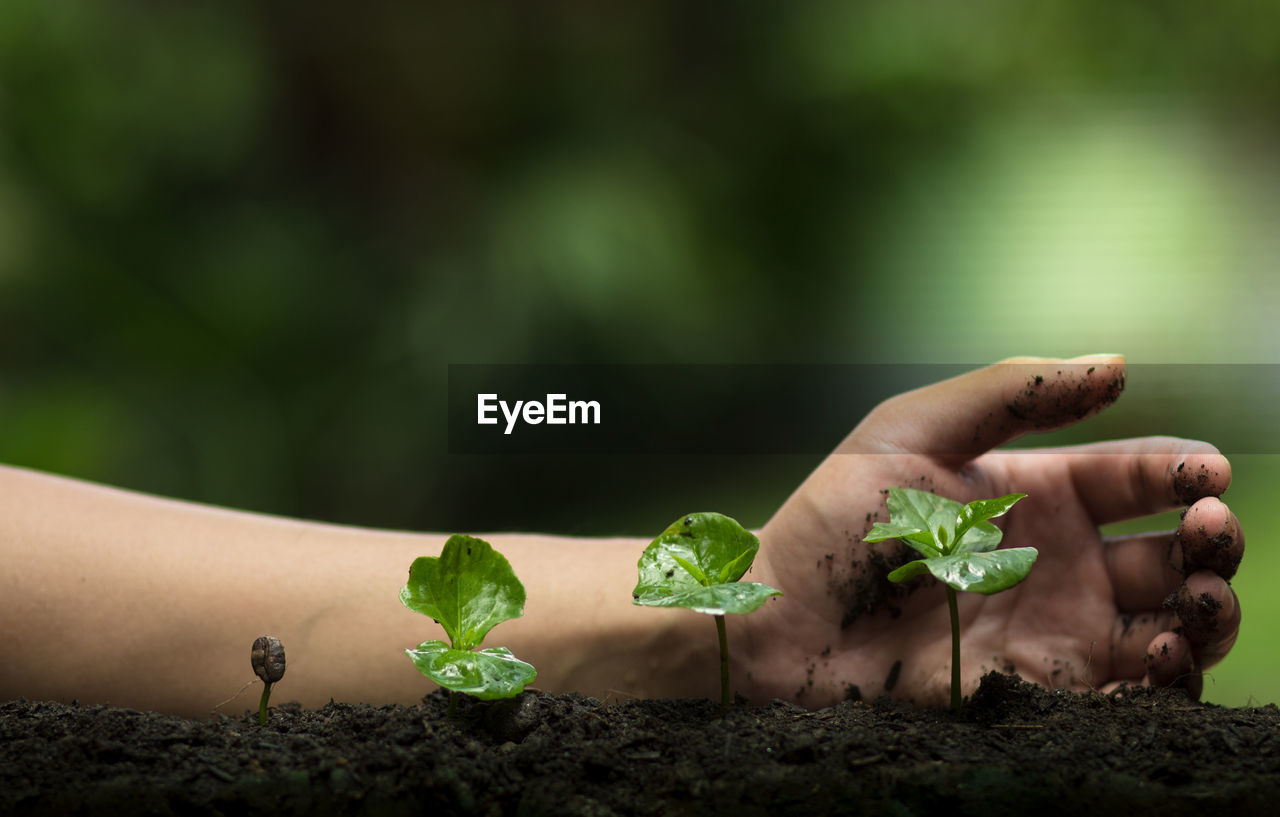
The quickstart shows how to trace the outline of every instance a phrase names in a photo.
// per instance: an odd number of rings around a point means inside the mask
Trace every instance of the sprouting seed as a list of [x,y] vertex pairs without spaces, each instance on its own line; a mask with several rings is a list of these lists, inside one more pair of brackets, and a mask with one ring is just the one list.
[[273,636],[260,636],[253,643],[251,653],[251,663],[256,675],[264,682],[264,689],[260,700],[259,715],[259,726],[265,725],[267,719],[268,703],[273,684],[282,679],[286,666],[285,651],[279,639]]

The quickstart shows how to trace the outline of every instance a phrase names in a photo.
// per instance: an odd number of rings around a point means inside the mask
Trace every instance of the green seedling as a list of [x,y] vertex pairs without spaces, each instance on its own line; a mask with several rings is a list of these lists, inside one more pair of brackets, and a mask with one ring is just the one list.
[[259,727],[264,726],[267,720],[269,699],[273,684],[282,679],[286,666],[285,651],[279,639],[273,636],[262,636],[254,640],[251,650],[251,663],[256,675],[264,682],[264,689],[260,699],[259,716]]
[[751,566],[759,547],[758,539],[732,519],[717,513],[695,513],[681,517],[645,548],[638,563],[639,580],[633,592],[633,604],[662,607],[682,607],[714,616],[719,640],[722,705],[726,708],[730,705],[729,656],[724,615],[730,613],[745,614],[758,609],[769,597],[782,595],[781,591],[763,584],[738,581]]
[[988,520],[1002,515],[1027,494],[1012,494],[993,499],[978,500],[965,505],[925,491],[894,487],[889,490],[888,507],[891,522],[877,522],[863,541],[876,542],[896,538],[923,554],[926,558],[909,562],[888,574],[889,581],[902,582],[925,573],[931,574],[945,585],[952,631],[951,707],[957,711],[961,705],[959,623],[956,590],[989,595],[1003,591],[1021,582],[1028,574],[1038,555],[1036,548],[1026,547],[996,550],[1003,536],[1003,532]]
[[[407,585],[400,592],[400,600],[409,609],[431,617],[443,627],[451,642],[427,641],[406,652],[420,672],[444,688],[485,700],[511,698],[537,677],[533,666],[516,658],[504,647],[478,648],[489,631],[499,623],[522,616],[526,593],[507,560],[483,540],[463,535],[450,536],[439,557],[421,557],[413,560]],[[450,713],[455,712],[455,698],[450,696]]]

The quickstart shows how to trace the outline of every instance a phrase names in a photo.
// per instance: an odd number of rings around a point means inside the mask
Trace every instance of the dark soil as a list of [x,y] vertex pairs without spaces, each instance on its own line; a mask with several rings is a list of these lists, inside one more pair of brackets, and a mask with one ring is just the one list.
[[1229,709],[1194,703],[1179,691],[1130,690],[1121,697],[1053,692],[992,673],[960,715],[890,703],[849,702],[813,713],[781,702],[763,708],[737,707],[725,714],[706,700],[649,700],[607,705],[593,699],[529,692],[514,701],[489,704],[464,701],[451,721],[443,693],[432,694],[416,707],[377,707],[332,703],[314,712],[282,705],[262,730],[248,717],[194,721],[125,709],[17,701],[0,705],[0,812],[7,814],[396,814],[659,815],[982,814],[1156,814],[1273,813],[1280,796],[1280,711],[1275,707]]

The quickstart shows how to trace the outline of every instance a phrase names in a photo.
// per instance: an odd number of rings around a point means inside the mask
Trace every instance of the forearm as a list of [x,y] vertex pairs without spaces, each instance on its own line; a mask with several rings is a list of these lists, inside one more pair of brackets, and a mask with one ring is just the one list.
[[[439,554],[445,536],[379,531],[295,521],[156,498],[0,466],[0,625],[6,644],[0,671],[0,699],[19,697],[99,701],[201,716],[237,692],[250,677],[249,644],[264,632],[281,638],[288,655],[288,671],[276,695],[312,706],[328,701],[413,702],[432,687],[404,655],[404,648],[444,635],[436,624],[398,604],[397,593],[415,556]],[[714,686],[714,640],[695,625],[707,623],[685,611],[637,608],[629,602],[641,540],[590,540],[480,533],[508,558],[529,592],[525,617],[496,627],[486,643],[505,646],[538,668],[540,688],[601,696],[705,694]]]

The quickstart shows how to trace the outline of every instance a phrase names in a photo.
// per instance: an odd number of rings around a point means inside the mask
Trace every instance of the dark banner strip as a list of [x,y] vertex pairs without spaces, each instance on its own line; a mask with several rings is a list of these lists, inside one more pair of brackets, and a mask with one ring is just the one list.
[[[888,397],[980,368],[976,365],[845,364],[841,365],[521,365],[454,364],[448,367],[449,451],[454,454],[752,455],[757,454],[822,454],[834,450],[869,411]],[[1226,453],[1280,453],[1275,411],[1280,393],[1280,367],[1273,365],[1226,364],[1200,365],[1130,365],[1127,371],[1127,386],[1117,404],[1077,426],[1047,435],[1028,435],[1013,446],[1043,445],[1156,435],[1170,435],[1210,441]],[[1027,386],[996,405],[992,422],[1015,421],[1042,387],[1036,378],[1053,377],[1043,364],[1021,365]],[[952,451],[923,451],[915,453],[946,455]]]

